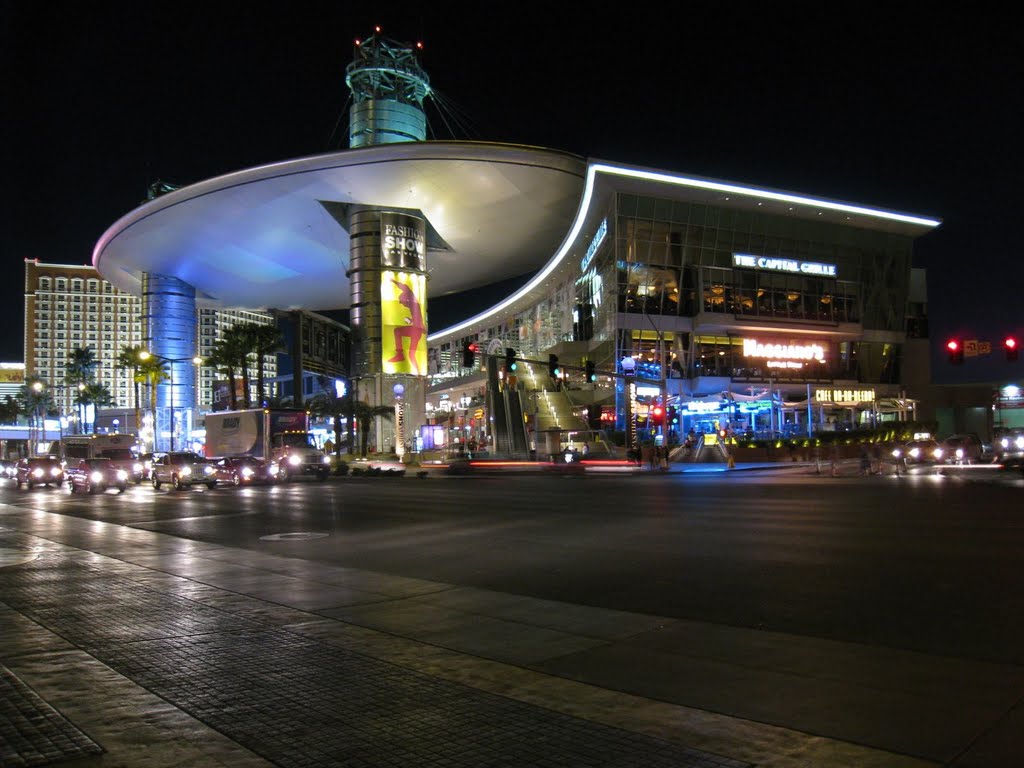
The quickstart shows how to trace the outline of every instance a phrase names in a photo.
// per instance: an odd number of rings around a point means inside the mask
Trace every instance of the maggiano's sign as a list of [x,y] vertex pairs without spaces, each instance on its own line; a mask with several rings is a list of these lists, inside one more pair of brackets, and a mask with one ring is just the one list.
[[743,356],[749,358],[764,359],[767,368],[802,369],[807,362],[824,362],[825,356],[825,347],[820,344],[766,343],[753,339],[742,339]]

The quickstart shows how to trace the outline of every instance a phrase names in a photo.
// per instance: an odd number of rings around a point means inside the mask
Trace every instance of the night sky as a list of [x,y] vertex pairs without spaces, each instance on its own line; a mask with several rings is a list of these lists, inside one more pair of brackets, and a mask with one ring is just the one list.
[[[183,185],[241,168],[344,148],[347,119],[344,68],[351,59],[353,41],[379,24],[392,39],[424,42],[423,63],[447,110],[429,109],[432,138],[485,140],[545,146],[592,157],[776,188],[941,218],[944,225],[917,242],[915,264],[929,268],[932,337],[939,341],[954,333],[999,343],[1006,332],[1024,335],[1017,184],[1024,170],[1018,145],[1024,67],[1016,30],[1002,18],[883,14],[866,6],[846,6],[855,18],[822,8],[748,9],[744,4],[686,5],[666,14],[658,4],[620,4],[615,12],[562,4],[382,4],[379,15],[360,14],[356,3],[294,3],[269,12],[243,3],[59,5],[1,0],[0,45],[5,83],[2,307],[15,333],[3,334],[0,360],[22,360],[23,259],[88,264],[96,241],[116,219],[143,201],[148,184],[160,179]],[[940,364],[936,379],[1006,378],[1013,369],[1000,356],[952,370]],[[432,306],[432,328],[469,314],[443,304]]]

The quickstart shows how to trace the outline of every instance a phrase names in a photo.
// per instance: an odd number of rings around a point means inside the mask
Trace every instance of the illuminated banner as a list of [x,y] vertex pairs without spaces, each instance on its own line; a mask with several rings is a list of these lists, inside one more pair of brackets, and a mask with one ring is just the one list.
[[405,214],[383,211],[381,215],[381,232],[382,266],[386,268],[413,270],[422,272],[426,270],[425,221],[421,218]]
[[824,346],[820,344],[764,343],[754,339],[742,339],[744,357],[765,359],[767,368],[802,369],[805,361],[811,361],[824,362],[825,352]]
[[733,253],[733,267],[739,267],[808,274],[808,275],[832,277],[836,277],[836,265],[832,264],[800,261],[782,258],[758,256],[749,254]]
[[580,265],[581,272],[585,272],[591,263],[596,252],[607,235],[608,222],[606,217],[600,224],[594,236]]
[[425,275],[413,272],[399,272],[385,269],[381,274],[382,362],[382,369],[385,374],[406,374],[420,376],[427,373],[426,279]]
[[816,389],[814,392],[814,402],[822,404],[852,404],[868,402],[873,402],[875,399],[875,391],[872,389]]

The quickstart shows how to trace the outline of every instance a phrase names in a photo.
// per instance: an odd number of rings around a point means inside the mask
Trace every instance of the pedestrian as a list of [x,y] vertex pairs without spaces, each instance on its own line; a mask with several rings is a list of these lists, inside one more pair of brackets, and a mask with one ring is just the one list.
[[867,476],[871,474],[871,456],[867,444],[862,443],[860,447],[860,474],[863,476]]
[[830,447],[829,455],[831,476],[836,477],[839,473],[839,450],[837,442],[833,442]]

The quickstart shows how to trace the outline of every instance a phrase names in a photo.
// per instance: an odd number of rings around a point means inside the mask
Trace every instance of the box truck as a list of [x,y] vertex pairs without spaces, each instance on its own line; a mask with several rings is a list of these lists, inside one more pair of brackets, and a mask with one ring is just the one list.
[[206,413],[205,418],[206,440],[205,454],[209,459],[230,456],[252,456],[277,465],[280,479],[285,480],[307,474],[323,481],[330,472],[329,458],[317,448],[309,431],[309,415],[305,410],[266,408]]

